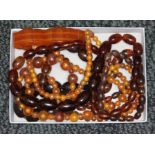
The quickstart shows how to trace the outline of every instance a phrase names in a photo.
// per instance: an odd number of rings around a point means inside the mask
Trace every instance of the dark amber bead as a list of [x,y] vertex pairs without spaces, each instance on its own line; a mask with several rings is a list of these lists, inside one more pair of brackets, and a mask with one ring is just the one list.
[[139,86],[144,85],[145,80],[143,75],[139,75],[141,76],[137,77],[137,83]]
[[112,94],[112,98],[114,99],[118,97],[120,94],[120,92],[116,92]]
[[44,46],[40,46],[36,48],[36,50],[37,54],[41,54],[42,55],[43,54],[47,54],[49,51],[48,47]]
[[33,66],[36,68],[41,68],[43,64],[43,59],[40,57],[35,57],[33,60]]
[[24,96],[20,98],[21,102],[28,106],[33,107],[35,107],[38,103],[38,99],[34,97],[30,96]]
[[111,116],[116,116],[114,117],[118,116],[117,117],[121,114],[121,110],[119,109],[115,109],[111,112]]
[[132,80],[130,84],[130,86],[131,90],[136,91],[138,88],[137,82]]
[[13,62],[13,68],[15,69],[19,69],[24,65],[25,61],[24,57],[20,56],[18,56]]
[[122,51],[123,56],[124,58],[127,57],[133,56],[134,54],[133,50],[129,49],[126,49]]
[[40,72],[37,76],[38,80],[40,85],[42,86],[47,83],[47,76],[41,73]]
[[104,55],[109,52],[110,52],[111,48],[111,43],[110,45],[109,41],[104,41],[106,42],[103,42],[98,50],[98,53]]
[[47,57],[47,63],[50,65],[52,65],[56,64],[56,56],[55,55],[51,53],[52,54],[48,54]]
[[134,117],[132,116],[127,116],[125,119],[125,120],[130,122],[134,120]]
[[73,45],[75,44],[72,45],[68,47],[67,46],[67,50],[71,52],[72,53],[78,53],[79,50],[79,46],[77,45]]
[[111,44],[115,44],[121,41],[122,40],[122,36],[119,34],[112,34],[114,35],[110,36],[109,41]]
[[125,117],[120,117],[118,119],[120,122],[124,122],[125,121]]
[[27,68],[25,67],[21,69],[20,72],[20,76],[23,77],[29,76],[29,72]]
[[71,83],[68,82],[64,83],[61,87],[61,93],[63,94],[67,94],[70,90],[70,84]]
[[57,112],[55,115],[55,121],[58,122],[62,122],[64,119],[64,114],[61,112]]
[[126,102],[128,103],[123,104],[121,107],[122,112],[127,112],[131,107],[131,106],[130,102]]
[[142,44],[138,43],[135,43],[133,47],[134,53],[137,55],[142,55],[143,51],[143,49]]
[[143,87],[139,87],[138,91],[140,95],[141,94],[144,94],[145,93],[145,89]]
[[10,70],[8,74],[8,78],[9,82],[14,83],[12,82],[16,82],[18,77],[18,73],[17,70],[13,69],[11,70]]
[[98,50],[99,50],[96,46],[92,45],[92,49],[91,47],[93,53],[97,55],[99,54]]
[[135,101],[134,100],[136,97],[136,92],[134,91],[132,91],[129,96],[128,99],[129,102]]
[[43,109],[49,111],[47,110],[52,110],[57,108],[58,106],[57,102],[56,101],[56,100],[55,100],[44,99],[40,100],[41,109],[42,107]]
[[27,116],[25,117],[28,122],[36,122],[40,119],[37,118],[34,118],[31,116]]
[[144,95],[140,95],[139,100],[140,105],[141,104],[145,104],[146,100],[145,96]]
[[133,36],[129,34],[124,34],[123,36],[123,40],[127,43],[133,45],[135,44],[136,40],[137,39]]
[[86,61],[87,61],[87,55],[86,51],[80,51],[78,52],[78,56],[79,56],[81,60]]
[[144,104],[139,104],[137,108],[137,112],[143,112],[144,110]]
[[130,65],[134,64],[133,63],[131,58],[125,58],[125,62]]
[[50,84],[46,82],[47,83],[43,83],[43,87],[46,92],[51,93],[52,93],[53,89],[52,85],[50,85]]
[[99,79],[99,77],[96,77],[96,79],[93,75],[90,79],[88,84],[91,89],[95,89],[98,85]]
[[13,106],[14,111],[17,116],[21,118],[24,117],[23,110],[23,109],[19,107],[20,106],[14,103]]
[[49,74],[51,70],[51,66],[47,64],[44,64],[42,68],[42,73],[47,74]]
[[110,114],[106,111],[101,111],[103,112],[99,113],[99,117],[102,119],[107,120],[110,118]]
[[52,45],[48,47],[50,51],[55,51],[60,50],[60,49],[62,45],[63,44],[56,43],[54,44],[52,44]]
[[140,75],[140,71],[138,67],[134,67],[132,70],[132,77],[135,78],[139,76]]
[[78,103],[76,104],[82,105],[86,104],[89,100],[90,96],[90,92],[88,91],[83,91],[78,97],[76,102]]
[[133,59],[134,66],[135,65],[141,65],[142,61],[142,58],[139,56],[135,56]]
[[115,116],[111,116],[110,119],[112,121],[117,121],[119,119]]
[[21,87],[16,83],[12,83],[10,86],[11,93],[15,96],[20,96],[21,94]]
[[69,100],[65,100],[67,101],[62,102],[58,108],[58,110],[59,110],[63,112],[73,111],[74,110],[76,106],[73,102],[74,101]]
[[25,51],[23,55],[25,57],[23,58],[30,59],[34,57],[36,53],[35,50],[31,49],[26,51]]
[[141,112],[136,112],[134,116],[135,119],[139,119],[141,116]]
[[102,70],[104,62],[103,64],[103,58],[98,56],[97,56],[94,61],[93,64],[93,72],[96,73],[100,72]]

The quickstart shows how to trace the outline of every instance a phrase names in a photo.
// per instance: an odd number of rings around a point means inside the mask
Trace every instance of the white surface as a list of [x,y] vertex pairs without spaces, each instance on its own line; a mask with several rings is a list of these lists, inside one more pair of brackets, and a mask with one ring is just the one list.
[[[99,27],[89,27],[85,28],[80,27],[80,29],[91,29],[99,38],[102,41],[108,40],[109,36],[110,36],[115,33],[121,33],[119,34],[129,33],[135,36],[137,41],[138,42],[142,43],[144,49],[143,62],[144,66],[145,82],[145,86],[146,94],[145,92],[146,99],[145,110],[142,115],[141,118],[132,122],[117,122],[119,121],[114,122],[110,121],[98,122],[91,122],[80,121],[80,120],[75,124],[80,123],[131,123],[146,122],[147,120],[147,92],[146,73],[146,67],[145,48],[145,33],[143,28],[117,28],[113,27],[109,28]],[[49,123],[53,123],[60,124],[59,122],[51,121],[51,120],[44,122],[28,122],[24,119],[23,118],[19,118],[14,114],[13,109],[12,103],[13,101],[13,97],[10,92],[9,94],[9,98],[10,118],[10,122],[13,123],[45,123],[45,124]],[[64,83],[67,79],[67,75],[69,74],[61,69],[59,64],[57,64],[53,66],[51,75],[55,77],[60,83]],[[11,65],[15,57],[20,56],[18,55],[23,55],[23,50],[14,49],[13,47],[12,40],[12,36],[13,32],[21,30],[19,29],[12,29],[11,31],[10,50],[10,67],[11,69]],[[86,63],[80,60],[80,59],[77,54],[68,52],[69,51],[62,51],[63,54],[70,59],[70,61],[74,63],[74,64],[78,64],[80,67],[85,68]],[[122,41],[120,43],[113,45],[112,46],[112,50],[117,49],[115,50],[121,51],[128,48],[132,49],[132,46],[127,44]],[[109,95],[118,90],[116,86],[114,85],[113,84],[111,91],[106,95]],[[127,78],[128,79],[130,79],[130,75],[126,72],[122,71]],[[73,123],[68,121],[63,121],[65,122],[61,122],[61,124],[68,123],[74,124]],[[83,76],[80,76],[77,74],[79,78],[79,82],[81,80]],[[38,72],[39,70],[37,69],[36,71]]]

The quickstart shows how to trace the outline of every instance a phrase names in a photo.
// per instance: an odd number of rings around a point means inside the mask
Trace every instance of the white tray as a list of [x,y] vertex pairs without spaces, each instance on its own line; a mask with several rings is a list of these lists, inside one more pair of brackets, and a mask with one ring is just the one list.
[[[108,40],[109,36],[110,36],[115,33],[121,33],[119,34],[129,33],[135,36],[137,40],[137,42],[140,42],[143,46],[144,50],[143,55],[143,63],[145,79],[145,92],[146,102],[144,111],[141,117],[137,120],[135,120],[131,122],[108,121],[99,122],[95,122],[91,121],[90,122],[82,121],[75,122],[75,124],[83,123],[87,124],[92,123],[138,123],[147,122],[147,86],[146,67],[146,62],[145,43],[145,32],[144,28],[133,28],[115,27],[77,27],[75,28],[84,29],[89,29],[93,31],[99,38],[102,41]],[[13,110],[13,102],[14,98],[10,91],[9,94],[9,115],[10,123],[19,123],[38,124],[73,124],[73,123],[68,121],[60,122],[56,122],[52,120],[49,120],[45,122],[39,122],[41,121],[35,122],[28,122],[24,119],[22,118],[18,118],[15,114]],[[16,56],[23,55],[23,50],[15,49],[13,47],[13,33],[22,30],[20,29],[11,29],[10,44],[10,70],[12,67],[12,63]],[[68,73],[65,72],[61,69],[60,68],[59,64],[56,64],[52,69],[52,74],[50,75],[54,75],[57,80],[61,82],[59,83],[63,83],[66,81]],[[77,54],[70,53],[66,51],[62,51],[62,52],[66,57],[70,58],[70,61],[74,63],[79,65],[81,67],[85,68],[85,62],[81,61],[78,56]],[[131,48],[133,47],[121,41],[120,43],[113,45],[112,44],[112,49],[117,49],[118,51],[122,51],[122,50],[127,48]],[[118,87],[113,86],[111,91],[108,93],[109,95],[116,91]],[[126,72],[124,72],[128,79],[131,76]],[[78,76],[80,81],[82,77],[83,76]]]

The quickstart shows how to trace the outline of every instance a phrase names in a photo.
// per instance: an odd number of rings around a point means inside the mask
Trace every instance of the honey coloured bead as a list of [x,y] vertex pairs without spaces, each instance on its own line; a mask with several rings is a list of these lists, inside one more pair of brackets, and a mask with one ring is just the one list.
[[23,77],[30,75],[29,74],[28,68],[26,67],[25,67],[21,69],[20,72],[20,76]]
[[120,94],[118,98],[119,101],[122,102],[126,102],[126,95],[124,94]]
[[71,66],[69,62],[67,61],[63,61],[61,64],[61,68],[66,71],[70,70]]
[[92,120],[93,116],[93,113],[90,111],[87,110],[83,112],[83,118],[85,121],[89,121]]
[[73,112],[70,116],[70,121],[73,122],[77,122],[79,118],[79,116],[77,112]]
[[13,68],[15,69],[19,69],[24,65],[25,61],[24,57],[20,56],[18,56],[13,62]]
[[40,57],[35,57],[33,60],[33,66],[36,68],[41,68],[43,64],[43,59]]
[[45,111],[41,111],[39,114],[39,119],[42,121],[46,121],[48,118],[48,113]]
[[31,116],[33,111],[32,108],[28,107],[24,108],[23,112],[25,116]]

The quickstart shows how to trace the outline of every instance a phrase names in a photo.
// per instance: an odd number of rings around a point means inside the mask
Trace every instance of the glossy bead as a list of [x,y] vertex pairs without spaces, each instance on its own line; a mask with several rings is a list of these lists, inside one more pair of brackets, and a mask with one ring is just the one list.
[[21,102],[28,106],[33,107],[35,107],[37,105],[38,101],[35,97],[29,96],[24,96],[20,98]]
[[26,88],[25,93],[27,95],[32,96],[34,93],[34,89],[28,88]]
[[77,83],[78,79],[78,78],[76,74],[70,74],[68,77],[68,82],[71,83]]
[[25,82],[29,84],[33,83],[32,82],[32,78],[28,75],[26,76],[25,77]]
[[77,53],[79,50],[79,45],[72,45],[68,47],[67,46],[67,50],[73,53]]
[[42,73],[45,74],[49,74],[51,71],[51,66],[47,64],[44,64],[42,68]]
[[128,99],[129,102],[135,101],[134,100],[136,97],[136,92],[134,91],[132,91],[129,96]]
[[116,92],[112,94],[112,98],[114,99],[118,97],[120,94],[120,92]]
[[131,104],[128,102],[124,104],[121,106],[121,108],[122,112],[126,112],[131,108]]
[[48,47],[44,46],[40,46],[36,48],[36,53],[38,54],[42,54],[40,55],[44,54],[47,54],[49,51]]
[[67,94],[70,90],[70,84],[71,83],[68,82],[64,83],[61,87],[61,93],[63,94]]
[[142,55],[143,51],[143,49],[142,44],[138,43],[135,43],[133,47],[134,53],[137,55]]
[[119,34],[113,34],[113,35],[109,37],[109,41],[111,44],[115,44],[121,41],[122,40],[122,36]]
[[29,122],[37,122],[39,119],[38,118],[34,118],[30,116],[26,116],[26,120]]
[[101,111],[103,112],[99,113],[98,117],[99,115],[99,118],[106,120],[108,120],[110,118],[110,114],[106,111]]
[[61,68],[66,71],[69,70],[70,70],[71,67],[69,62],[67,61],[63,61],[61,64]]
[[100,72],[103,67],[103,59],[100,57],[96,57],[93,63],[93,72],[96,73]]
[[30,59],[34,57],[36,53],[35,50],[31,49],[26,51],[25,51],[23,55],[25,57],[23,58]]
[[103,92],[106,93],[107,93],[111,90],[112,84],[108,83],[106,83],[104,87],[104,88]]
[[24,65],[25,61],[24,57],[20,56],[19,56],[13,61],[13,65],[12,63],[14,69],[19,69]]
[[140,95],[139,100],[140,105],[141,104],[145,104],[146,100],[145,96],[144,95]]
[[43,59],[40,57],[35,57],[33,60],[33,66],[36,68],[41,68],[43,64]]
[[43,86],[45,84],[47,84],[47,76],[41,73],[40,72],[37,76],[38,80],[40,85]]
[[88,101],[90,97],[90,95],[89,91],[84,91],[80,94],[79,95],[76,101],[78,103],[76,104],[82,105],[86,104]]
[[10,88],[11,92],[14,96],[20,96],[21,92],[21,87],[16,83],[12,83],[9,88]]
[[125,94],[120,94],[118,98],[119,101],[122,102],[126,102],[126,98]]
[[136,66],[141,65],[142,61],[142,60],[141,56],[136,56],[133,58],[133,62],[135,66],[138,65]]
[[70,116],[70,118],[69,118],[71,122],[77,122],[79,118],[79,116],[77,112],[73,112]]
[[18,77],[18,73],[17,70],[13,69],[11,70],[10,70],[8,74],[8,78],[9,82],[14,83],[12,82],[16,82]]
[[40,105],[43,109],[49,111],[47,110],[52,110],[57,108],[58,106],[57,102],[55,100],[43,99],[41,100],[40,101]]
[[89,121],[92,120],[93,116],[92,112],[91,111],[87,111],[87,110],[83,112],[83,117],[85,121]]
[[132,59],[128,58],[125,58],[125,62],[130,65],[132,65],[133,64]]
[[109,52],[110,52],[111,48],[111,43],[108,42],[110,41],[104,41],[101,45],[99,49],[98,48],[98,53],[102,53],[100,54],[104,55]]
[[45,111],[41,111],[39,114],[39,120],[44,121],[46,121],[48,118],[48,113]]
[[61,45],[63,45],[59,43],[55,43],[50,46],[49,47],[50,51],[56,51],[61,49]]
[[129,34],[124,34],[123,36],[123,40],[127,43],[132,45],[135,44],[136,40],[137,39],[133,36]]
[[144,85],[145,80],[143,75],[139,75],[141,76],[137,77],[137,83],[139,86]]
[[141,112],[136,112],[134,116],[135,119],[139,119],[141,116]]
[[138,88],[137,82],[132,80],[130,84],[131,90],[136,91]]
[[119,109],[115,109],[111,111],[111,116],[114,116],[117,117],[115,116],[119,117],[121,113],[121,110]]
[[137,112],[143,112],[144,110],[144,104],[139,104],[137,108]]
[[47,61],[48,65],[52,65],[56,64],[56,56],[55,55],[51,53],[52,54],[48,54],[47,57]]
[[74,110],[76,106],[74,102],[70,100],[65,100],[67,101],[61,102],[61,105],[57,108],[61,111],[64,112],[73,111]]
[[87,61],[87,55],[86,51],[80,51],[78,52],[78,56],[79,56],[81,60],[86,61]]
[[32,108],[28,107],[26,107],[23,111],[24,115],[27,116],[31,116],[33,111]]
[[129,58],[129,57],[134,55],[134,54],[133,50],[129,49],[126,49],[122,51],[123,57],[124,58]]
[[28,68],[25,67],[21,69],[20,72],[20,76],[23,77],[30,75],[29,74]]
[[61,112],[57,112],[55,115],[55,121],[58,122],[63,122],[64,118],[64,114]]

